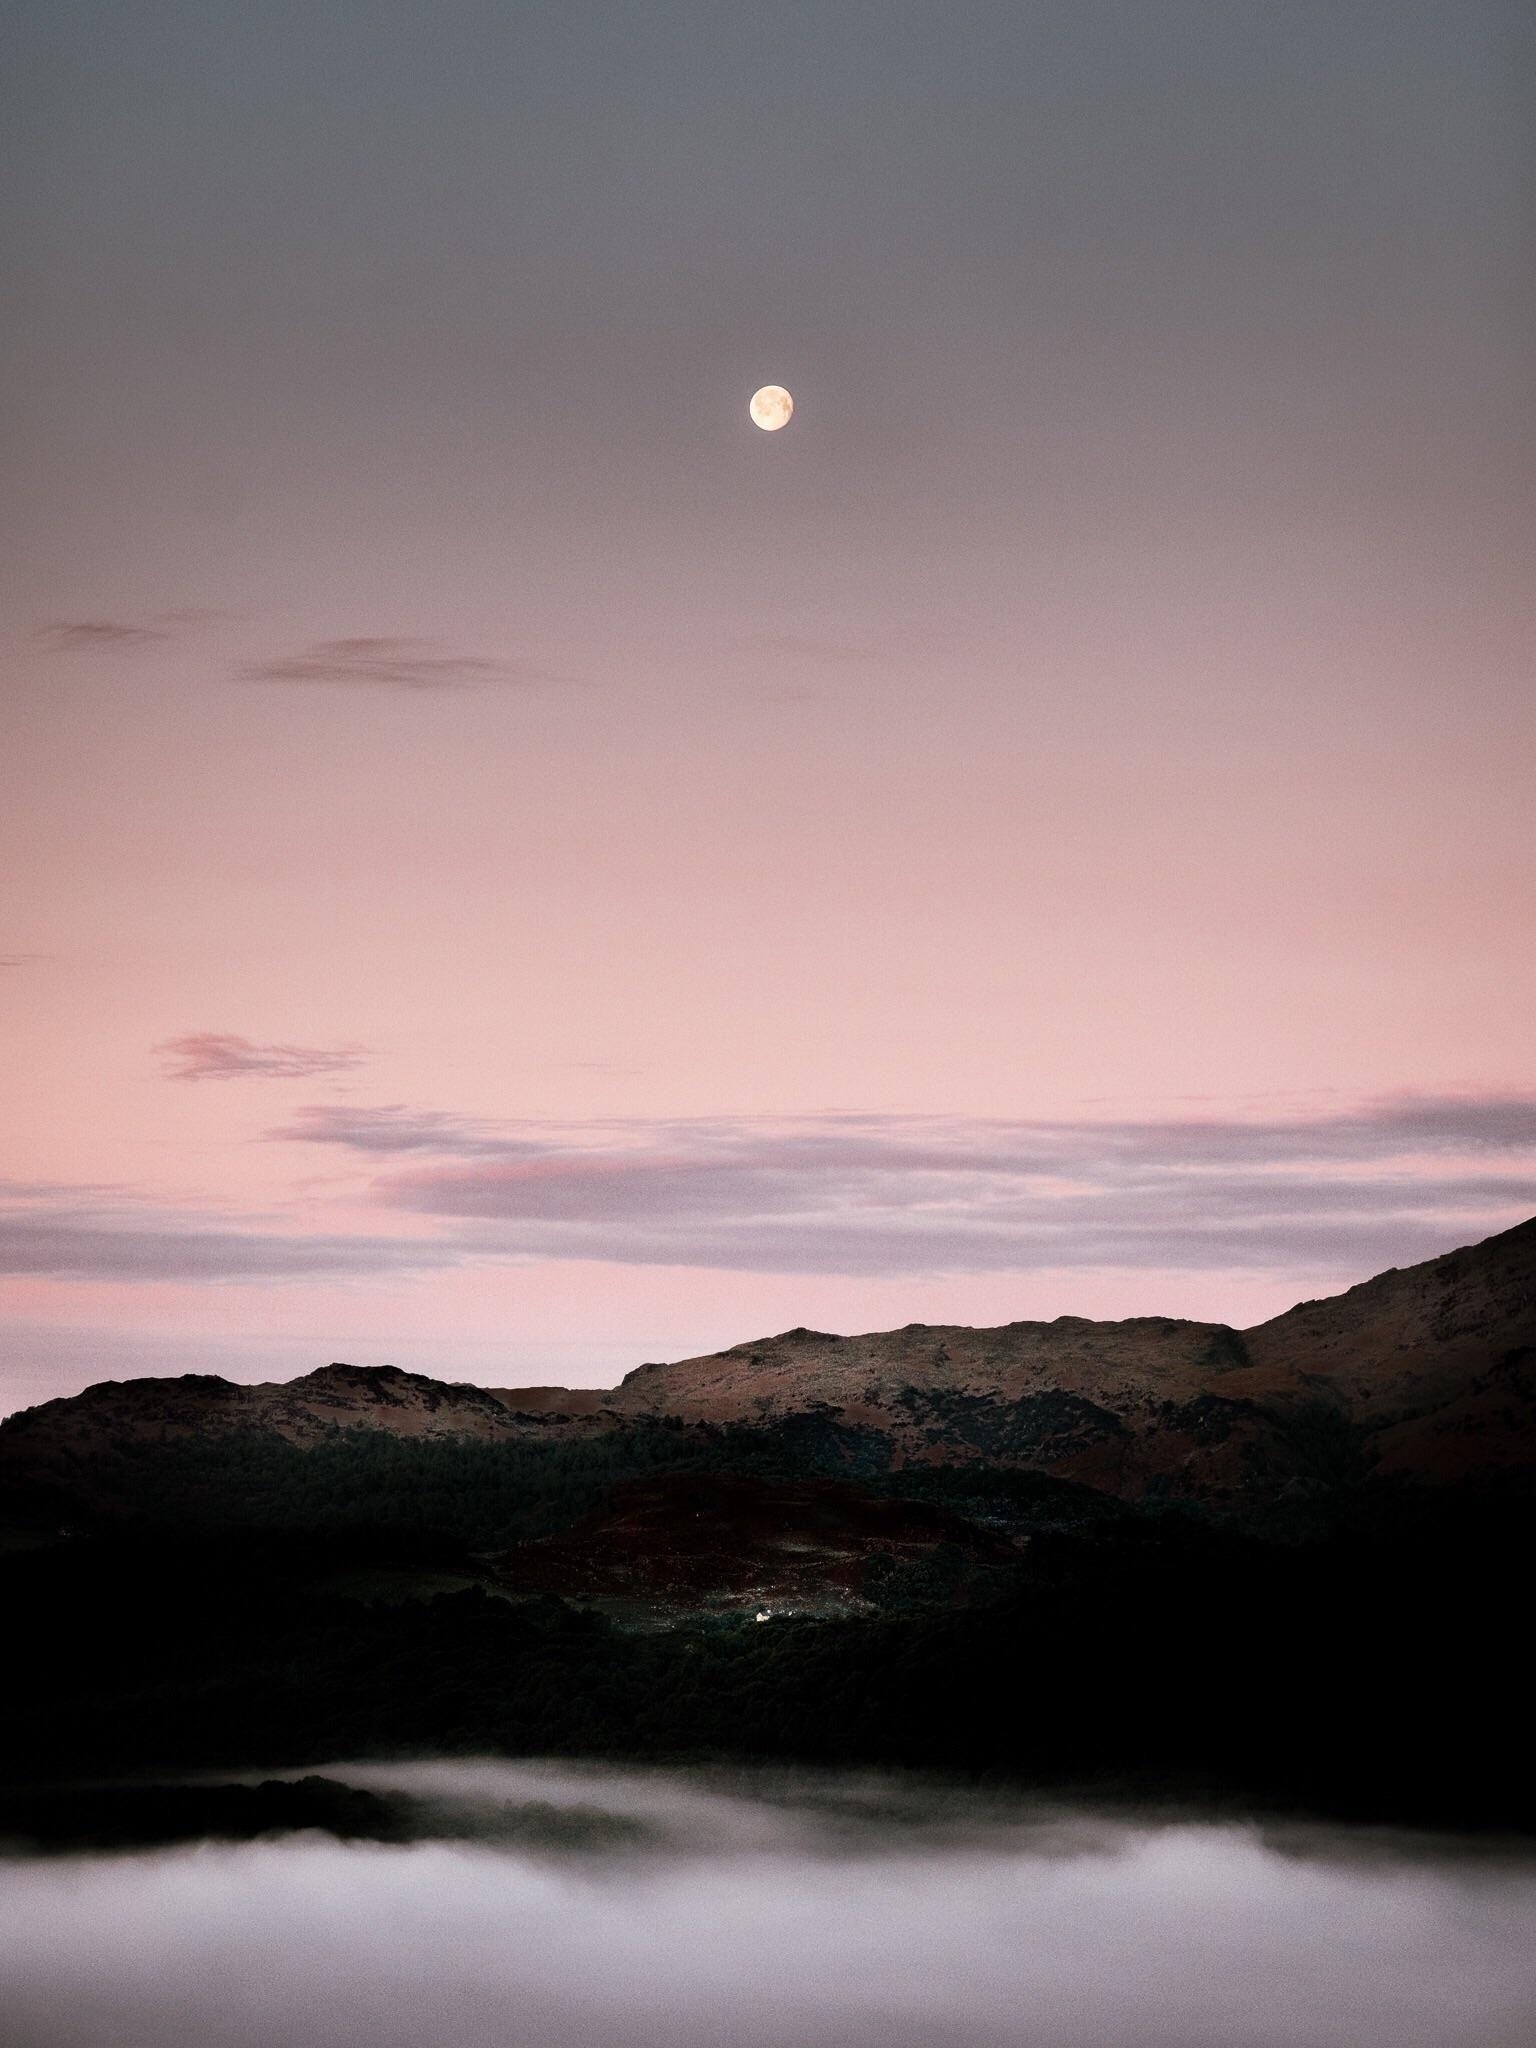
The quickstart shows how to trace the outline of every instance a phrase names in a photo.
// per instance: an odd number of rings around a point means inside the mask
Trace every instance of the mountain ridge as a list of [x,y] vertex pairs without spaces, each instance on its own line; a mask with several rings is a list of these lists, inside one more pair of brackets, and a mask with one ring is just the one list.
[[1278,1494],[1329,1461],[1427,1480],[1458,1479],[1536,1462],[1536,1218],[1412,1268],[1386,1270],[1335,1296],[1304,1302],[1251,1329],[1160,1315],[1101,1322],[1074,1316],[985,1327],[916,1324],[849,1337],[798,1327],[710,1354],[637,1366],[614,1389],[498,1388],[443,1382],[399,1368],[329,1364],[290,1381],[240,1385],[213,1374],[103,1382],[0,1422],[0,1481],[87,1467],[117,1444],[264,1429],[302,1448],[361,1427],[421,1439],[556,1440],[660,1423],[760,1429],[813,1420],[834,1426],[891,1466],[980,1465],[1038,1472],[1130,1499],[1158,1493],[1209,1502]]
[[101,1385],[0,1424],[0,1608],[19,1681],[0,1700],[5,1749],[31,1777],[316,1763],[335,1754],[550,1754],[894,1765],[1106,1786],[1116,1798],[1181,1789],[1259,1809],[1349,1813],[1400,1824],[1536,1826],[1518,1620],[1530,1571],[1530,1478],[1536,1463],[1536,1222],[1243,1331],[1164,1317],[906,1329],[846,1338],[798,1327],[706,1358],[653,1363],[610,1391],[451,1386],[393,1367],[324,1366],[291,1382],[244,1388],[211,1374]]

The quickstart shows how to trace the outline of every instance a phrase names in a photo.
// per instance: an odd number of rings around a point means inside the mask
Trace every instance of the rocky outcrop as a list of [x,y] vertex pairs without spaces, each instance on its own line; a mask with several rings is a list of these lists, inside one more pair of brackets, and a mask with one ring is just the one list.
[[[1199,1491],[1238,1481],[1255,1421],[1243,1402],[1223,1402],[1209,1387],[1242,1347],[1236,1333],[1217,1325],[1154,1317],[1103,1324],[1066,1316],[1049,1323],[1021,1322],[992,1329],[915,1325],[893,1332],[843,1338],[800,1330],[707,1357],[641,1367],[610,1398],[620,1415],[671,1415],[687,1421],[762,1425],[816,1410],[848,1426],[881,1433],[899,1462],[997,1464],[1037,1469],[1116,1492],[1133,1492],[1178,1475]],[[1200,1398],[1207,1406],[1197,1418],[1185,1413]]]

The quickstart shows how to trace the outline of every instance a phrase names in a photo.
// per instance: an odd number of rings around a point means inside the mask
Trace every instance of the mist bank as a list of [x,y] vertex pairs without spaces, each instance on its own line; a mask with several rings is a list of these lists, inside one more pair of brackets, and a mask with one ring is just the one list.
[[1042,2048],[1503,2048],[1536,2011],[1536,1963],[1529,1945],[1536,1867],[1526,1856],[1352,1828],[1256,1828],[1189,1815],[1173,1820],[1015,1799],[892,1774],[660,1772],[464,1757],[423,1763],[326,1764],[326,1779],[352,1795],[408,1801],[433,1837],[412,1843],[342,1842],[322,1834],[45,1860],[0,1856],[0,1913],[12,1934],[0,1957],[0,1993],[16,2048],[154,2048],[174,2037],[226,2048],[409,2048],[449,2039],[464,2048],[715,2048],[727,2038],[740,2048],[1012,2048],[1023,2035]]

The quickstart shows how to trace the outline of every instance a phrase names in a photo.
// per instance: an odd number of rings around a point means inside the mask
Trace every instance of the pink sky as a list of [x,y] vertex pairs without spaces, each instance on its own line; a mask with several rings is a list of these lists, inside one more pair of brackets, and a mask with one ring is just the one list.
[[[1099,131],[1072,114],[1096,63],[978,8],[1001,79],[1058,66],[1063,104],[1023,132],[985,96],[968,127],[945,40],[909,52],[944,120],[852,48],[823,51],[828,107],[728,150],[736,26],[710,30],[692,84],[549,44],[544,91],[650,139],[610,179],[595,126],[580,223],[563,227],[537,97],[502,131],[462,24],[429,77],[370,43],[325,130],[283,52],[242,52],[238,19],[130,53],[35,16],[19,358],[27,400],[13,479],[29,539],[4,566],[0,952],[0,1402],[12,1406],[125,1372],[206,1369],[254,1379],[345,1357],[484,1381],[607,1384],[632,1365],[781,1329],[1156,1312],[1246,1321],[1509,1224],[1536,1207],[1530,570],[1527,371],[1508,273],[1518,213],[1496,63],[1451,13],[1309,128],[1341,52],[1249,75],[1218,35],[1181,53],[1179,125],[1150,70],[1100,82],[1120,112]],[[796,185],[823,118],[882,139],[815,196]],[[758,435],[745,401],[769,377],[796,393],[791,427]],[[318,180],[310,213],[284,194],[293,146]],[[158,1048],[208,1034],[240,1042],[192,1064]]]

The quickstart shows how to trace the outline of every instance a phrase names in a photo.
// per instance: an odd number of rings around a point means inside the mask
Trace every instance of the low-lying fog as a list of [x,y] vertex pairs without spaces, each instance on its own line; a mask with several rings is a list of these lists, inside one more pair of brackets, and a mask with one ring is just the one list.
[[882,1779],[728,1777],[489,1762],[330,1767],[327,1777],[420,1799],[424,1839],[410,1846],[346,1845],[316,1834],[132,1854],[0,1859],[0,2031],[11,2048],[752,2048],[1398,2048],[1506,2048],[1536,2037],[1536,1866],[1520,1858],[1376,1835],[1094,1817]]

